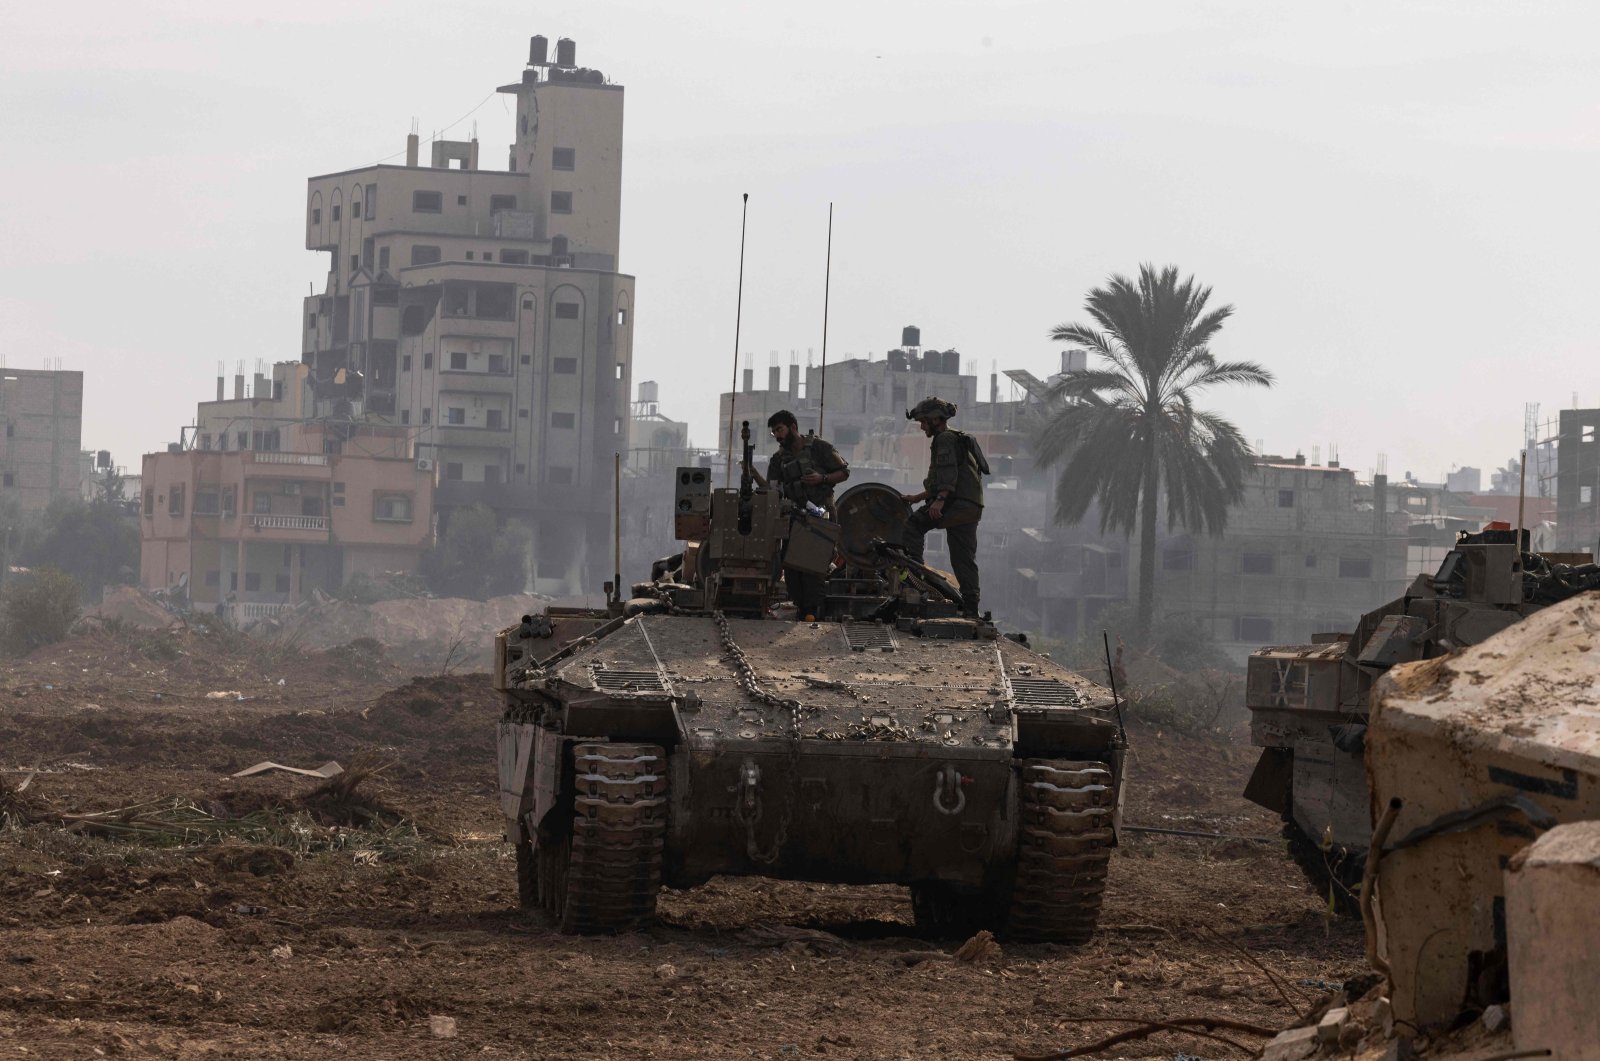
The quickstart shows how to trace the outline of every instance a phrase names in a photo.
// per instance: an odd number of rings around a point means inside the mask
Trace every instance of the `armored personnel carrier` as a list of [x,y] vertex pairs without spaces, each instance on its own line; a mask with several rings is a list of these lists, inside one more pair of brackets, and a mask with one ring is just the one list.
[[[653,578],[586,616],[569,609],[504,630],[497,640],[497,684],[506,705],[498,736],[501,801],[507,837],[516,846],[521,902],[545,909],[563,933],[622,931],[652,920],[660,886],[687,887],[719,874],[910,886],[917,926],[930,934],[959,935],[984,927],[1018,940],[1078,942],[1093,935],[1119,821],[1125,744],[1112,694],[998,633],[990,621],[959,618],[959,595],[938,572],[907,560],[895,544],[907,507],[889,487],[864,483],[839,498],[840,523],[797,512],[745,473],[738,488],[713,489],[709,469],[683,467],[678,474],[677,518],[684,551],[656,564]],[[815,622],[780,618],[779,560],[829,576],[826,613]],[[582,622],[590,628],[562,646],[549,632]]]
[[1353,633],[1323,635],[1308,645],[1265,647],[1252,654],[1247,664],[1246,705],[1251,715],[1251,741],[1264,750],[1245,791],[1246,798],[1282,815],[1291,853],[1312,882],[1339,909],[1352,914],[1373,827],[1364,755],[1369,692],[1378,677],[1395,664],[1438,657],[1480,642],[1542,608],[1600,585],[1600,571],[1587,554],[1527,553],[1527,540],[1502,523],[1478,533],[1463,532],[1434,575],[1420,575],[1400,598],[1362,616]]

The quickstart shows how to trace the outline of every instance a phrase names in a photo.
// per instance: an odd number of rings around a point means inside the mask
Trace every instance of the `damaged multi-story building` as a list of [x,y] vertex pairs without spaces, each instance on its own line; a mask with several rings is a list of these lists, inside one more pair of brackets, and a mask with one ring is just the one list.
[[607,551],[613,453],[627,446],[635,279],[618,271],[624,90],[596,70],[578,67],[574,42],[558,40],[552,60],[547,38],[535,35],[520,79],[499,89],[515,104],[516,132],[503,171],[482,167],[478,140],[433,140],[425,148],[416,132],[408,136],[404,165],[372,165],[311,177],[307,187],[305,246],[329,256],[324,290],[304,300],[302,361],[309,369],[314,413],[376,420],[405,428],[419,466],[436,474],[442,514],[481,502],[532,531],[533,590],[557,594],[594,590],[610,575]]
[[13,497],[24,509],[39,510],[58,497],[79,495],[81,480],[80,460],[83,388],[83,372],[45,369],[35,370],[7,368],[0,370],[0,415],[5,427],[0,439],[0,498]]

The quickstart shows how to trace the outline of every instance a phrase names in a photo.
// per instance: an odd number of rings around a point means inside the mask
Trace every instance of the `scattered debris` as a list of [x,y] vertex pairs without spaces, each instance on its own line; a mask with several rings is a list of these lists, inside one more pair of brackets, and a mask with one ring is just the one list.
[[993,960],[1001,956],[1002,949],[990,931],[985,929],[979,931],[959,947],[953,955],[954,960],[971,963]]
[[248,777],[271,771],[280,771],[298,775],[325,778],[331,778],[343,772],[343,767],[337,762],[331,760],[316,768],[301,768],[289,766],[270,761],[264,761],[238,771],[229,776],[236,778]]
[[434,1038],[445,1039],[454,1039],[457,1035],[457,1021],[455,1017],[440,1015],[429,1015],[429,1021],[430,1031]]

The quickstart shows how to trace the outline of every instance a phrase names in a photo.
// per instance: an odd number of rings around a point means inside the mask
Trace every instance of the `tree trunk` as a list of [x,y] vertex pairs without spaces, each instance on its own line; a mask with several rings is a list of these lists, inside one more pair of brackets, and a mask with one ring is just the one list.
[[1159,479],[1156,457],[1152,447],[1145,457],[1144,480],[1141,499],[1139,557],[1139,580],[1136,621],[1138,639],[1143,646],[1148,647],[1153,618],[1155,555],[1157,515],[1157,491]]

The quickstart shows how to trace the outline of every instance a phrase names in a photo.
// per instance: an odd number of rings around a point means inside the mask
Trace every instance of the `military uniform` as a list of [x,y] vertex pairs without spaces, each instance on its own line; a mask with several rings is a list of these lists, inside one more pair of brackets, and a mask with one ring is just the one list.
[[831,444],[815,435],[803,436],[799,447],[781,446],[770,459],[766,476],[768,483],[781,492],[782,496],[799,506],[809,502],[832,513],[834,484],[824,482],[809,486],[801,481],[811,471],[821,475],[848,470],[848,465]]
[[941,521],[936,523],[929,517],[927,505],[918,509],[908,518],[903,541],[906,553],[919,562],[923,561],[925,536],[930,529],[945,529],[953,573],[961,588],[963,613],[976,615],[979,609],[980,581],[976,557],[978,524],[982,517],[984,504],[982,478],[976,451],[962,432],[947,428],[930,438],[930,468],[924,483],[930,502],[944,495]]
[[[834,484],[823,481],[810,486],[802,481],[804,476],[813,472],[823,475],[848,470],[847,463],[830,443],[814,435],[802,436],[799,447],[781,445],[769,461],[766,477],[770,486],[780,491],[782,496],[801,508],[808,502],[833,515]],[[825,602],[826,580],[823,576],[785,566],[784,576],[791,600],[801,616],[820,616]]]

